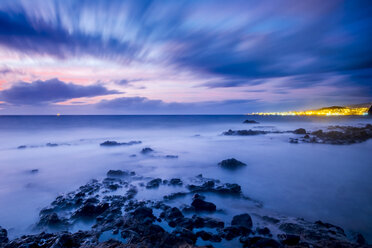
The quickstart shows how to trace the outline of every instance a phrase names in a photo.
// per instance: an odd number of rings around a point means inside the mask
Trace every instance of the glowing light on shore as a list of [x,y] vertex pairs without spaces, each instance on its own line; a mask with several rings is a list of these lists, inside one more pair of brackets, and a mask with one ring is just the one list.
[[367,115],[368,113],[368,107],[356,108],[345,107],[341,107],[335,106],[336,107],[320,108],[322,109],[313,110],[299,111],[277,112],[262,112],[250,113],[246,115],[270,115],[289,116],[341,116],[356,115],[358,116],[363,115]]

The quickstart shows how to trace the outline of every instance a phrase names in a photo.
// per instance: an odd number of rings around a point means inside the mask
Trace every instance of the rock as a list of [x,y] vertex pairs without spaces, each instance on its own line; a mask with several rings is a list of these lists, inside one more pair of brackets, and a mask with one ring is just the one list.
[[269,133],[267,131],[255,130],[231,130],[231,129],[223,133],[223,135],[232,136],[249,136],[256,135],[265,134]]
[[200,199],[205,200],[205,196],[201,195],[197,193],[193,195],[193,199]]
[[21,145],[16,148],[18,149],[26,149],[28,147],[25,145]]
[[151,148],[148,147],[144,148],[141,150],[142,155],[143,154],[148,154],[153,152],[155,151]]
[[305,129],[303,128],[299,128],[293,131],[294,134],[303,134],[303,135],[307,133]]
[[[366,245],[367,243],[363,235],[359,233],[356,235],[356,243],[362,245]],[[1,240],[0,242],[1,244]]]
[[248,229],[251,229],[252,227],[252,220],[249,214],[242,214],[234,216],[231,222],[231,225],[235,226],[239,226],[244,227]]
[[3,228],[0,225],[0,247],[3,244],[7,243],[9,241],[8,236],[7,230]]
[[298,244],[300,240],[300,236],[291,234],[278,234],[278,239],[282,244],[291,246],[296,245]]
[[203,230],[202,231],[198,231],[196,234],[198,238],[199,236],[202,240],[207,241],[211,239],[213,235],[211,232],[207,232]]
[[258,124],[260,123],[254,120],[246,120],[242,123],[247,124]]
[[109,170],[106,175],[108,175],[106,176],[110,178],[121,177],[128,176],[131,174],[127,171],[117,170]]
[[256,233],[260,234],[261,235],[272,236],[271,233],[270,229],[266,227],[261,228],[259,227],[256,228]]
[[108,141],[110,140],[106,141],[100,144],[100,146],[105,146],[109,147],[116,146],[127,146],[131,145],[140,144],[143,142],[139,141],[133,141],[120,143],[115,141]]
[[233,184],[227,183],[221,186],[217,186],[214,191],[217,193],[224,194],[240,194],[241,192],[241,186],[237,184]]
[[39,171],[38,169],[37,169],[33,169],[29,172],[33,174],[40,172]]
[[305,228],[299,225],[300,224],[290,223],[284,223],[279,226],[279,229],[287,233],[291,234],[295,234],[299,235],[304,232]]
[[146,184],[146,188],[158,188],[162,182],[162,179],[158,178],[157,178],[155,179],[154,179],[150,181]]
[[273,248],[282,247],[282,245],[275,240],[273,239],[261,237],[253,237],[243,236],[238,240],[242,243],[248,247],[263,248]]
[[55,213],[52,213],[43,215],[42,216],[37,224],[38,227],[53,227],[57,228],[65,226],[67,226],[67,221],[65,220],[61,220],[57,214]]
[[242,162],[235,159],[235,158],[232,158],[224,160],[217,164],[220,166],[227,169],[234,169],[239,168],[245,166],[246,166],[246,164]]
[[56,147],[59,145],[55,143],[47,143],[46,146],[49,147]]
[[176,178],[172,178],[169,182],[170,185],[176,185],[180,186],[184,183],[180,180],[182,179]]
[[131,216],[137,220],[142,222],[147,219],[151,220],[152,223],[156,218],[153,214],[153,212],[151,208],[145,207],[137,207],[131,214]]
[[85,204],[74,213],[73,217],[76,218],[92,218],[97,216],[101,214],[109,208],[109,204],[107,203],[103,203],[96,205],[93,204],[88,202],[88,203]]
[[195,208],[196,211],[209,211],[211,212],[216,211],[216,205],[210,202],[205,201],[201,199],[194,199],[191,205]]
[[166,155],[165,158],[172,159],[176,159],[179,157],[176,155]]
[[289,143],[296,144],[300,143],[299,142],[298,139],[294,138],[289,138]]
[[179,218],[183,218],[184,216],[180,210],[178,208],[174,207],[172,208],[170,208],[161,213],[160,217],[165,219],[169,221],[170,220],[178,219]]
[[273,217],[267,216],[263,216],[262,219],[267,222],[271,223],[276,224],[280,222],[280,220]]
[[372,116],[372,106],[371,106],[368,111],[368,115],[371,116]]

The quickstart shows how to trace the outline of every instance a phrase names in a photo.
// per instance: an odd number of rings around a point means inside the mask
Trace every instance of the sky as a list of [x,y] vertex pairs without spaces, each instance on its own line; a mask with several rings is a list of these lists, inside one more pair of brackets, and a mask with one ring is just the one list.
[[228,0],[164,0],[158,1],[144,0],[0,0],[0,114],[232,114],[239,114],[252,112],[298,110],[336,105],[345,105],[372,102],[372,5],[370,0],[343,1],[339,0]]

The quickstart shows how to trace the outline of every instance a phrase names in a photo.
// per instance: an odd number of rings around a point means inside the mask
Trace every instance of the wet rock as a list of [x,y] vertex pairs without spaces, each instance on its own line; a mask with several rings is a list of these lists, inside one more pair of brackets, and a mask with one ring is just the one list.
[[135,174],[135,172],[132,172],[120,170],[109,170],[106,175],[108,176],[106,177],[113,178],[117,177],[134,176]]
[[211,212],[216,211],[216,205],[210,202],[205,201],[201,199],[194,199],[191,205],[195,208],[196,211],[209,211]]
[[280,222],[280,220],[273,217],[267,216],[263,216],[262,219],[267,222],[271,223],[276,224]]
[[296,138],[289,138],[289,143],[296,144],[300,143],[298,142],[300,141]]
[[142,155],[143,154],[148,154],[153,152],[155,151],[151,148],[148,147],[144,148],[141,150]]
[[39,169],[32,169],[30,172],[30,173],[35,174],[39,172]]
[[18,149],[26,149],[28,147],[25,145],[21,145],[16,148]]
[[179,186],[183,185],[183,183],[181,179],[177,178],[172,178],[169,182],[170,185],[175,185]]
[[282,247],[282,245],[280,243],[273,239],[261,237],[253,237],[243,236],[238,240],[242,243],[247,247],[264,248],[275,248]]
[[246,120],[242,123],[247,124],[258,124],[260,123],[254,120]]
[[227,183],[220,186],[217,186],[214,191],[221,194],[240,194],[241,192],[241,186],[237,184],[233,184]]
[[[362,245],[368,244],[367,243],[363,235],[359,233],[356,235],[356,243]],[[0,242],[1,244],[1,240]]]
[[229,226],[231,227],[227,227],[223,229],[223,233],[222,236],[227,240],[231,240],[241,235],[241,229],[237,227],[233,226]]
[[47,143],[46,146],[49,147],[56,147],[59,145],[55,143]]
[[174,207],[172,208],[170,208],[161,213],[160,217],[165,219],[169,221],[172,220],[177,219],[185,217],[184,216],[180,210],[178,208]]
[[177,198],[185,197],[188,193],[184,192],[175,192],[177,193],[173,193],[169,195],[164,196],[163,199],[166,200],[173,200]]
[[234,158],[232,158],[224,160],[217,164],[220,166],[227,169],[236,169],[241,167],[246,166],[246,164],[242,162],[237,160]]
[[0,225],[0,247],[3,244],[8,242],[9,241],[8,236],[7,230],[3,228]]
[[248,229],[251,229],[252,227],[252,220],[249,214],[242,214],[234,216],[231,222],[231,225],[235,226],[239,226],[244,227]]
[[172,159],[176,159],[179,157],[176,155],[166,155],[165,158]]
[[266,227],[261,228],[259,227],[256,228],[256,233],[262,235],[268,236],[272,236],[271,233],[270,229]]
[[97,216],[101,214],[109,208],[109,204],[107,203],[103,203],[96,205],[95,205],[91,203],[86,203],[73,214],[73,217],[76,218],[92,218]]
[[162,182],[162,179],[158,178],[157,178],[155,179],[154,179],[150,181],[146,184],[146,188],[158,188]]
[[205,196],[201,195],[197,193],[195,194],[194,194],[192,198],[195,199],[200,199],[205,200]]
[[322,227],[328,229],[334,230],[335,233],[338,233],[344,236],[345,236],[345,234],[344,230],[340,227],[333,225],[329,223],[327,223],[323,222],[319,220],[315,222],[316,225],[320,227]]
[[246,130],[231,130],[231,129],[223,133],[223,135],[232,136],[249,136],[256,135],[265,134],[269,133],[267,131],[255,130],[250,130],[252,129]]
[[295,134],[306,134],[307,133],[305,129],[303,128],[299,128],[295,130],[292,132]]
[[278,240],[284,245],[288,245],[290,246],[297,245],[300,241],[300,236],[291,234],[279,234],[278,236]]
[[113,146],[128,146],[137,144],[141,144],[143,142],[139,141],[133,141],[120,143],[115,141],[108,141],[110,140],[106,141],[100,144],[100,146],[112,147]]
[[151,208],[145,207],[138,207],[131,213],[131,217],[132,215],[136,220],[142,222],[146,222],[147,220],[151,220],[149,221],[152,222],[156,220],[156,218],[153,214],[153,212]]
[[301,225],[294,223],[284,223],[279,226],[279,229],[287,233],[291,234],[295,234],[299,235],[305,231],[304,227],[301,226]]
[[202,230],[203,231],[198,231],[196,234],[196,236],[201,238],[202,240],[207,241],[211,239],[213,235],[211,232],[209,232]]
[[42,215],[38,223],[37,222],[37,227],[48,227],[57,228],[66,227],[68,224],[67,220],[63,219],[60,219],[58,215],[55,213],[49,213],[51,214],[46,214]]

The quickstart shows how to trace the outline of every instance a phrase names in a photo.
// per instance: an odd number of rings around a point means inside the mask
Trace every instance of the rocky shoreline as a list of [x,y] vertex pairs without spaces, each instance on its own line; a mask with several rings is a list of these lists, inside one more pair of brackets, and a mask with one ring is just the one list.
[[[118,247],[234,247],[290,247],[372,247],[367,245],[361,234],[351,237],[340,227],[320,221],[313,223],[302,219],[280,218],[273,216],[262,216],[249,212],[244,212],[234,215],[231,220],[222,220],[213,216],[214,213],[223,213],[229,205],[220,205],[209,200],[213,195],[246,201],[258,208],[262,208],[262,204],[251,199],[242,192],[240,185],[233,183],[226,183],[199,175],[193,178],[188,184],[179,178],[162,179],[158,178],[147,178],[125,170],[110,170],[102,181],[93,180],[74,191],[59,196],[47,207],[40,211],[38,222],[32,228],[41,233],[34,235],[25,235],[12,240],[8,239],[6,229],[0,228],[0,248],[33,247],[51,247],[55,248],[64,247],[95,247],[99,248]],[[138,190],[147,191],[156,190],[160,187],[171,187],[175,192],[164,196],[159,200],[150,200],[137,198]],[[84,230],[71,232],[76,223],[88,223]],[[176,208],[174,203],[183,198],[186,203]],[[236,164],[234,159],[224,161]]]

